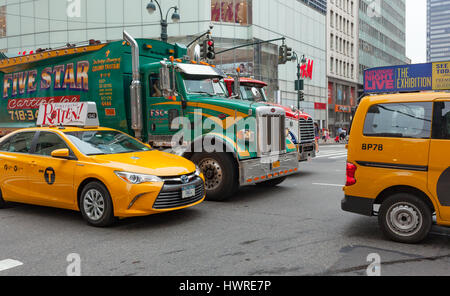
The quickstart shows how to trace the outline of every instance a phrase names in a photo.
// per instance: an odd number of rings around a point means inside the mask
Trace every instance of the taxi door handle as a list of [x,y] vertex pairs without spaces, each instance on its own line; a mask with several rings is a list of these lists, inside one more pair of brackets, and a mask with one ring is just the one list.
[[31,161],[30,164],[32,166],[36,166],[37,164],[37,162],[35,161]]

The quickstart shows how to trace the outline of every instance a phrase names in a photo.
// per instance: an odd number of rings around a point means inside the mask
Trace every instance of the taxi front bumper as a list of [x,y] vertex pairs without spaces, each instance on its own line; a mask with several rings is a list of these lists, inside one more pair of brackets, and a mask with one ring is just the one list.
[[239,165],[240,175],[240,184],[241,186],[259,183],[273,179],[294,174],[298,172],[297,152],[292,152],[290,153],[282,154],[275,157],[259,158],[241,161]]
[[[118,198],[114,206],[115,210],[115,216],[123,218],[139,216],[145,216],[153,214],[177,210],[193,206],[200,203],[204,200],[205,196],[204,180],[201,177],[191,174],[187,183],[183,183],[179,177],[163,178],[164,182],[149,184],[143,184],[130,186],[121,194],[122,198]],[[186,198],[183,198],[182,189],[187,186],[195,188],[194,195]]]

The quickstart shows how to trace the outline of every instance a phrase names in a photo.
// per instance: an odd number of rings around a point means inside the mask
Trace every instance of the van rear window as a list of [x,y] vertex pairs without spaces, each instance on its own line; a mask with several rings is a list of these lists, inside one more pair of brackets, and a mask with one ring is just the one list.
[[379,104],[371,106],[366,116],[364,127],[364,136],[375,137],[417,138],[424,139],[428,139],[431,137],[432,115],[433,106],[431,102],[412,102],[410,103],[399,103]]

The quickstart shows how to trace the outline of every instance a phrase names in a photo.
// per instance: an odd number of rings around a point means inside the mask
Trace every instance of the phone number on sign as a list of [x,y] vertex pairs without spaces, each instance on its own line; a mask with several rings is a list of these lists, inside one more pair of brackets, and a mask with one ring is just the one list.
[[38,116],[38,110],[10,110],[12,111],[8,111],[12,121],[33,121],[37,120]]

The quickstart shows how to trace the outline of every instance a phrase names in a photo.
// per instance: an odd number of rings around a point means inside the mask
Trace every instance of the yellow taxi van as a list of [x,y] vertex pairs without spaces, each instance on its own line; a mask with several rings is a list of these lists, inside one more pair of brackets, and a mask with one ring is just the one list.
[[347,180],[344,190],[345,194],[341,206],[344,211],[370,216],[377,215],[381,230],[389,238],[400,243],[418,243],[426,237],[432,226],[435,215],[436,224],[450,227],[450,92],[412,92],[407,93],[372,95],[364,97],[360,102],[353,119],[348,147]]
[[[107,128],[98,127],[95,103],[73,103],[68,104],[54,104],[51,108],[52,114],[62,114],[65,120],[61,124],[22,129],[3,137],[0,141],[0,208],[5,207],[7,201],[80,211],[83,217],[90,225],[100,227],[111,225],[116,219],[137,216],[143,216],[186,208],[201,203],[205,197],[204,178],[199,169],[191,161],[175,155],[154,150],[148,145],[119,131]],[[87,110],[73,121],[67,120],[70,114],[76,114],[78,110]],[[41,106],[39,117],[47,111]],[[84,126],[71,126],[80,124]]]

